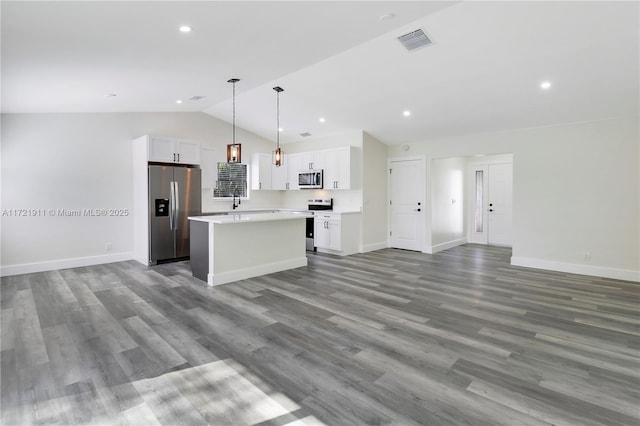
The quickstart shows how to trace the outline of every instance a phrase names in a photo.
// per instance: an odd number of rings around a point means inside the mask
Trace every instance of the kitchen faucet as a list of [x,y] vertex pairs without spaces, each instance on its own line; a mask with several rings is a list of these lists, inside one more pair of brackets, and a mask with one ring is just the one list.
[[[241,200],[240,196],[238,196],[237,191],[234,191],[233,196],[233,203],[232,207],[234,210],[239,207],[240,203],[241,205]],[[237,203],[236,205],[236,195],[238,198]]]

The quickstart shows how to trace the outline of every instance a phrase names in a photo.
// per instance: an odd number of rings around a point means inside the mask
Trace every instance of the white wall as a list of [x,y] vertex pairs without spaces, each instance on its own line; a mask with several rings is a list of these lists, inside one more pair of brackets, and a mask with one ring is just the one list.
[[[48,210],[97,208],[114,209],[132,209],[132,139],[145,134],[177,137],[199,141],[203,145],[223,151],[231,138],[231,125],[203,113],[102,113],[98,114],[1,114],[2,156],[2,211],[7,214],[16,209],[37,209],[41,215],[34,217],[1,216],[1,266],[3,275],[120,260],[130,258],[133,247],[133,224],[131,215],[122,217],[63,217],[50,215]],[[274,143],[239,129],[236,136],[243,147],[243,159],[247,162],[253,152],[270,152]],[[276,191],[251,192],[251,200],[242,203],[244,208],[281,206],[281,194]],[[230,201],[214,202],[209,191],[202,196],[205,210],[230,209]]]
[[[411,144],[409,154],[427,156],[427,165],[434,158],[461,157],[485,154],[513,153],[514,169],[513,244],[513,263],[526,266],[634,280],[640,280],[640,151],[639,117],[627,117],[593,122],[567,124],[425,141],[417,144]],[[408,155],[398,146],[389,146],[388,157]],[[591,260],[584,259],[587,252],[591,253]],[[430,233],[431,222],[428,218],[427,225]]]
[[466,160],[460,157],[455,158],[435,159],[431,161],[431,231],[432,253],[466,242],[464,189]]
[[364,183],[362,190],[362,252],[370,251],[387,247],[387,215],[388,211],[387,204],[388,194],[387,181],[387,147],[376,139],[365,132],[363,138],[362,182]]

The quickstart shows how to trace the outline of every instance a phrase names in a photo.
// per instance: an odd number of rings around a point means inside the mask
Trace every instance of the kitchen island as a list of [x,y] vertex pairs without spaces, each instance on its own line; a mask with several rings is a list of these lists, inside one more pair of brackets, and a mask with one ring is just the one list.
[[297,212],[254,212],[190,217],[190,254],[193,277],[206,281],[208,285],[213,286],[307,265],[305,237],[305,220],[308,214]]

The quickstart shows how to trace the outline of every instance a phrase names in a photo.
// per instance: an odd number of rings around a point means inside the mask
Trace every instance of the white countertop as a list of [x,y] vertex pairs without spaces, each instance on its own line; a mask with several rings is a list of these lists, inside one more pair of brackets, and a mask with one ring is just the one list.
[[258,222],[284,220],[288,220],[305,218],[311,216],[310,212],[302,211],[293,211],[287,212],[281,211],[275,212],[248,212],[223,214],[204,216],[191,216],[187,219],[192,220],[217,224],[245,223],[250,222]]
[[342,210],[338,209],[330,210],[320,210],[310,211],[306,209],[273,208],[266,208],[262,209],[247,209],[211,211],[207,212],[202,212],[203,217],[211,215],[228,215],[235,214],[233,215],[252,214],[277,213],[298,213],[302,214],[315,212],[319,214],[323,213],[332,214],[358,214],[362,212],[359,210]]

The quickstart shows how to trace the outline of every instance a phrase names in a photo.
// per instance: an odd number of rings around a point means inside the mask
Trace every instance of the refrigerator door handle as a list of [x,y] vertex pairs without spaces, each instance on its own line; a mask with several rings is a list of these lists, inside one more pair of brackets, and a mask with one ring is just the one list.
[[174,212],[173,219],[174,217],[174,222],[172,225],[172,230],[177,230],[178,226],[178,222],[179,202],[179,188],[178,183],[179,182],[175,181],[173,182],[174,186]]
[[169,205],[169,226],[171,230],[173,227],[173,218],[174,206],[174,202],[173,193],[174,195],[173,188],[173,181],[170,182]]
[[174,186],[175,182],[171,180],[170,184],[170,188],[169,211],[169,224],[170,230],[174,230],[175,210],[176,203],[175,202],[175,190]]

